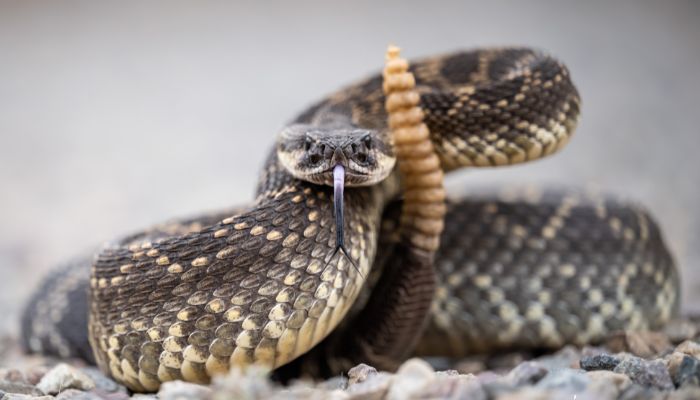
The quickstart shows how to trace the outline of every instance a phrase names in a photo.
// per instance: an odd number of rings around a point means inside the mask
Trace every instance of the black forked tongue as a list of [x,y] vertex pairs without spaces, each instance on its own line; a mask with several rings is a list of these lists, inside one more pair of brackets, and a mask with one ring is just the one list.
[[333,253],[327,263],[329,263],[340,251],[344,254],[361,277],[362,273],[352,259],[344,244],[344,209],[343,205],[345,169],[342,165],[338,164],[333,168],[334,186],[334,212],[336,227],[336,246]]

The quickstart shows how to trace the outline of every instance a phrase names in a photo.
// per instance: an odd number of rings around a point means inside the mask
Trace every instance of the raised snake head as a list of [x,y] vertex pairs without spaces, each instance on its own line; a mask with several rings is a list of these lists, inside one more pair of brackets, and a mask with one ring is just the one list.
[[277,142],[277,155],[282,164],[295,178],[321,185],[334,186],[334,169],[338,164],[344,168],[346,186],[368,186],[376,184],[389,176],[396,162],[391,146],[386,137],[376,131],[356,128],[348,126],[318,126],[302,124],[293,124],[284,128],[279,135]]

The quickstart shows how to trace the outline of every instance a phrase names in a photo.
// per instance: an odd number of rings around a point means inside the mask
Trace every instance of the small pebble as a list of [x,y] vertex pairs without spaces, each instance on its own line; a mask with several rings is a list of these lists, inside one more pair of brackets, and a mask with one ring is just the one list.
[[60,394],[55,398],[58,400],[102,400],[103,398],[94,393],[73,389],[67,389],[69,390],[61,391]]
[[69,389],[89,390],[93,389],[95,385],[91,378],[84,373],[73,367],[63,363],[56,366],[44,375],[37,385],[37,388],[47,394],[57,394],[62,391]]
[[7,393],[0,397],[1,400],[53,400],[56,398],[55,397],[47,395],[36,396],[25,394],[17,394]]
[[622,361],[617,357],[613,356],[609,354],[601,354],[596,356],[588,357],[583,357],[580,361],[580,367],[586,371],[601,370],[612,370]]
[[435,373],[431,366],[424,360],[417,358],[412,358],[402,364],[397,371],[387,394],[387,400],[395,400],[406,399],[412,396],[414,392],[417,392],[431,381],[435,379]]
[[621,393],[619,400],[660,400],[665,399],[664,393],[652,388],[647,387],[643,387],[637,384],[633,383],[628,389]]
[[127,392],[126,387],[117,383],[113,380],[102,373],[98,368],[94,367],[87,367],[80,370],[91,378],[95,385],[95,390],[102,393]]
[[700,358],[700,344],[694,341],[686,340],[676,347],[675,351],[683,353],[691,356],[696,358]]
[[516,391],[499,395],[496,399],[501,400],[549,400],[572,399],[574,398],[575,393],[557,390],[553,390],[539,387],[523,387]]
[[700,399],[700,387],[694,386],[687,386],[679,389],[669,394],[664,400],[696,400]]
[[324,381],[317,383],[315,387],[319,389],[328,390],[335,390],[337,389],[344,390],[348,387],[349,381],[348,377],[342,376],[337,376]]
[[628,356],[617,365],[613,371],[618,373],[622,373],[630,377],[632,381],[646,388],[658,389],[664,391],[673,390],[674,386],[668,371],[663,361],[659,360],[648,361],[634,356]]
[[700,386],[700,360],[690,356],[685,355],[682,360],[673,379],[675,384],[680,387],[689,385]]
[[158,393],[158,398],[161,400],[184,400],[206,398],[212,393],[212,389],[210,387],[192,383],[181,381],[170,381],[162,384]]
[[566,369],[555,370],[550,372],[534,386],[547,389],[557,389],[567,391],[579,392],[585,390],[591,380],[589,378],[584,371],[571,369],[566,368]]
[[35,386],[41,379],[50,369],[48,366],[42,366],[36,366],[29,369],[25,374],[27,382]]
[[626,375],[606,370],[589,371],[586,375],[591,381],[587,387],[587,391],[595,394],[595,399],[615,399],[632,384],[631,379]]
[[503,379],[505,383],[507,383],[517,387],[521,386],[534,384],[538,382],[547,375],[548,371],[547,369],[539,363],[534,361],[528,361],[520,364],[509,372]]
[[8,394],[23,394],[35,396],[41,396],[46,393],[30,384],[20,382],[0,381],[0,390]]
[[[176,387],[171,388],[200,392],[209,392],[213,390],[212,399],[221,400],[232,398],[255,399],[264,399],[268,398],[274,394],[278,384],[273,383],[269,378],[270,369],[255,365],[244,369],[238,368],[233,368],[228,374],[214,378],[212,385],[208,386],[197,385]],[[163,399],[161,392],[159,392],[159,398]]]
[[365,399],[372,400],[377,399],[375,400],[383,399],[388,391],[393,381],[393,377],[390,373],[380,372],[379,373],[370,375],[363,381],[349,386],[346,392],[350,397],[348,398],[355,400]]
[[6,381],[15,382],[28,383],[23,373],[18,370],[13,368],[9,369],[2,368],[0,371],[0,381]]
[[687,355],[683,353],[679,352],[673,352],[665,357],[664,360],[667,366],[668,371],[677,387],[678,385],[677,379],[678,371],[683,360]]
[[350,386],[364,381],[370,376],[377,374],[377,370],[373,367],[363,363],[362,363],[352,368],[348,371],[348,385]]
[[488,397],[486,392],[480,383],[473,375],[461,375],[452,371],[444,371],[447,373],[436,372],[436,379],[429,382],[416,392],[412,393],[414,398],[427,399],[461,399],[486,400]]

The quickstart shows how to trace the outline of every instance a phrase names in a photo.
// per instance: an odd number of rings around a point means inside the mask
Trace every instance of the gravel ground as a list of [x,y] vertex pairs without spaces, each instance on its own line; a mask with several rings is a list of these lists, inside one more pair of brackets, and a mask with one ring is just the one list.
[[[563,183],[578,186],[590,185],[644,203],[660,220],[670,246],[684,272],[684,307],[699,309],[700,290],[700,211],[698,109],[700,51],[700,3],[689,1],[640,2],[574,1],[455,1],[422,3],[361,1],[339,3],[294,1],[271,5],[266,2],[94,2],[90,1],[40,2],[5,0],[0,5],[0,240],[0,313],[15,321],[20,306],[39,277],[57,263],[112,238],[170,218],[251,201],[258,170],[279,128],[311,102],[351,81],[381,68],[387,43],[401,44],[406,58],[477,46],[523,44],[545,48],[567,62],[583,98],[582,122],[574,139],[564,152],[537,163],[510,168],[461,172],[448,180],[451,189],[487,184],[502,187],[512,182]],[[16,324],[6,323],[0,329],[16,331]]]
[[78,362],[68,363],[27,356],[20,353],[12,340],[5,340],[1,350],[9,367],[0,369],[0,400],[37,398],[78,399],[225,399],[429,399],[563,399],[568,398],[598,400],[621,399],[700,399],[700,321],[687,319],[675,321],[662,332],[620,332],[612,335],[598,347],[567,347],[555,353],[537,357],[520,353],[507,354],[496,357],[473,357],[461,360],[433,359],[428,361],[417,358],[407,360],[395,373],[382,372],[362,363],[344,374],[325,381],[299,380],[284,387],[268,379],[268,371],[257,367],[231,371],[228,375],[215,378],[211,385],[205,386],[179,381],[165,383],[156,395],[131,394],[125,388],[106,377],[95,368]]

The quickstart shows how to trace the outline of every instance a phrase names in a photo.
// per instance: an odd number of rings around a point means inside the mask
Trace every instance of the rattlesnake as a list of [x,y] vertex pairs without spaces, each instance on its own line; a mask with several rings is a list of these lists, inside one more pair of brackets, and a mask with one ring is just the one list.
[[[368,309],[386,289],[382,276],[396,276],[406,272],[386,255],[403,245],[394,237],[402,181],[393,170],[394,155],[388,135],[382,78],[378,75],[348,87],[310,107],[283,130],[261,173],[255,203],[247,209],[226,211],[158,227],[107,246],[95,258],[89,280],[84,266],[44,284],[25,314],[24,329],[28,348],[38,351],[88,355],[81,321],[57,330],[65,315],[83,312],[90,315],[89,336],[98,366],[136,391],[156,390],[162,381],[179,378],[202,383],[236,365],[263,364],[276,369],[306,353],[344,321],[327,348],[360,359],[397,330],[376,328],[393,322],[375,320],[382,310]],[[565,344],[595,341],[616,328],[655,328],[669,319],[678,306],[678,275],[657,227],[643,209],[581,192],[526,192],[506,198],[471,196],[448,202],[445,228],[435,260],[435,290],[427,326],[409,353],[453,356],[521,347],[553,348]],[[460,52],[412,62],[410,70],[416,79],[421,109],[442,169],[447,172],[462,167],[502,166],[538,159],[561,148],[571,137],[579,116],[580,99],[565,66],[546,54],[525,47]],[[365,185],[346,189],[344,242],[347,254],[333,257],[336,248],[331,171],[339,156],[345,161],[346,183]],[[63,286],[77,299],[89,284],[91,297],[86,305],[75,301],[56,312],[46,298]],[[357,330],[375,335],[349,344]],[[326,366],[332,373],[347,364],[330,362]]]

